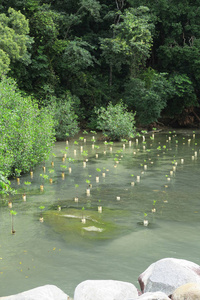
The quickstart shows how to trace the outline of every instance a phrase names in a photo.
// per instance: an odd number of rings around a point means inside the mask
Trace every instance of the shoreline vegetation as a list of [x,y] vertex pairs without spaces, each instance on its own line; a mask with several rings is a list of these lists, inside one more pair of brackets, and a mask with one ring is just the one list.
[[63,140],[74,135],[82,128],[87,128],[91,131],[102,130],[108,140],[126,139],[135,136],[137,127],[146,128],[150,131],[154,128],[160,126],[200,128],[199,93],[199,32],[197,24],[198,14],[196,5],[191,6],[188,1],[183,5],[174,1],[169,5],[168,1],[121,1],[115,1],[109,5],[95,0],[77,0],[75,4],[71,1],[61,5],[59,1],[40,1],[36,3],[4,1],[0,8],[1,31],[2,41],[0,47],[0,135],[1,139],[0,160],[0,169],[6,177],[15,176],[29,171],[36,165],[46,159],[55,140]]

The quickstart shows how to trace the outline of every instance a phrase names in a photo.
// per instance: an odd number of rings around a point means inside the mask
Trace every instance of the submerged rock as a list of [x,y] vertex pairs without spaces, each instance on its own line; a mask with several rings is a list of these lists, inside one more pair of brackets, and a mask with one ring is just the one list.
[[88,280],[82,282],[76,287],[74,295],[74,300],[124,300],[131,297],[133,298],[137,298],[138,294],[136,287],[133,284],[126,282],[111,280]]
[[158,261],[152,264],[139,276],[138,281],[139,281],[142,293],[160,291],[164,293],[169,296],[180,286],[190,282],[200,283],[200,266],[192,262],[186,260],[180,259],[170,258],[166,258]]
[[[103,213],[99,213],[97,208],[93,209],[85,209],[83,213],[81,207],[76,208],[64,208],[60,211],[56,210],[52,210],[46,211],[44,215],[45,223],[52,227],[52,230],[62,235],[62,236],[67,242],[76,236],[82,239],[92,240],[97,239],[113,239],[118,236],[128,229],[126,225],[117,222],[119,218],[121,221],[122,216],[128,218],[130,215],[130,211],[118,210],[119,209],[113,210],[105,207]],[[77,239],[77,244],[82,240]],[[82,222],[83,217],[85,221]]]
[[103,232],[103,228],[98,228],[94,226],[90,226],[88,227],[83,227],[84,230],[89,231],[99,232]]
[[41,286],[24,292],[14,295],[4,297],[0,297],[0,300],[68,300],[70,299],[68,295],[66,294],[60,289],[54,285],[44,285],[46,286]]

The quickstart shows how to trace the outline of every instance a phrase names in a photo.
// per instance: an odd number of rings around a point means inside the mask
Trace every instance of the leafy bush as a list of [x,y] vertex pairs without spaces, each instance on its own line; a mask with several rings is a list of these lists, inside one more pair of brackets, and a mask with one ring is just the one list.
[[193,106],[199,106],[198,103],[193,84],[189,77],[185,74],[180,74],[174,73],[169,77],[169,81],[172,86],[173,86],[174,90],[173,94],[171,94],[167,102],[167,107],[165,111],[165,113],[169,116],[173,117],[182,113],[185,108]]
[[74,106],[74,97],[72,97],[69,93],[66,100],[61,99],[56,101],[55,108],[55,115],[54,117],[56,121],[56,125],[55,127],[57,140],[62,140],[66,139],[66,136],[74,136],[79,130],[77,118],[79,117],[75,114],[73,104]]
[[55,139],[54,123],[52,111],[46,108],[39,110],[37,104],[32,101],[30,97],[23,97],[17,89],[15,82],[11,79],[3,78],[0,84],[0,108],[1,106],[0,115],[0,170],[4,172],[5,176],[11,176],[15,175],[15,169],[21,170],[21,172],[26,172],[39,163],[47,158]]
[[152,76],[150,78],[148,74],[144,74],[143,80],[136,78],[131,78],[125,87],[125,94],[124,99],[129,108],[134,109],[136,112],[137,121],[143,125],[147,125],[151,123],[156,121],[160,117],[161,113],[167,104],[167,100],[174,91],[173,87],[165,77],[165,73],[156,74],[158,73],[152,72]]
[[97,128],[101,130],[107,134],[109,139],[115,140],[119,140],[123,138],[128,138],[134,135],[135,129],[135,125],[134,127],[135,122],[134,115],[133,113],[127,111],[127,109],[126,105],[121,102],[115,105],[111,104],[110,102],[107,108],[101,107],[100,109],[96,110],[97,116],[98,114],[97,121]]
[[5,172],[0,171],[0,195],[9,194],[7,193],[12,193],[16,192],[10,187],[10,182],[6,177],[4,173]]

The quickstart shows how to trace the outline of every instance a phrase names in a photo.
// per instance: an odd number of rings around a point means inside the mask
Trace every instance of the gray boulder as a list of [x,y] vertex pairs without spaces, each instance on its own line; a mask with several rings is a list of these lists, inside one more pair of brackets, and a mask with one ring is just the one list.
[[0,300],[69,300],[69,296],[62,291],[62,290],[57,287],[53,285],[46,285],[44,286],[38,287],[21,293],[14,295],[4,297],[0,297]]
[[161,292],[154,292],[156,293],[147,292],[136,298],[126,299],[129,300],[170,300],[170,298],[165,294]]
[[126,282],[111,280],[88,280],[81,282],[76,288],[74,294],[74,300],[123,300],[131,297],[133,298],[137,298],[138,294],[136,287],[133,284]]
[[180,259],[170,258],[166,258],[158,261],[149,266],[139,277],[138,280],[139,281],[142,293],[160,291],[164,293],[169,296],[180,286],[190,282],[200,283],[200,266],[192,262],[186,260]]
[[199,300],[200,298],[200,284],[194,283],[188,283],[186,284],[181,286],[173,292],[172,299],[175,300],[185,300],[183,299],[192,300]]

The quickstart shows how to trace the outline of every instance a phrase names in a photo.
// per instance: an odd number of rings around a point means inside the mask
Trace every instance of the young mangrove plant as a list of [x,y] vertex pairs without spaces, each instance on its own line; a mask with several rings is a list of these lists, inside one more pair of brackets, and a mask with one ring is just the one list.
[[54,158],[57,156],[53,153],[52,152],[52,157],[51,166],[54,167]]
[[39,208],[41,212],[40,213],[39,221],[42,223],[44,220],[43,216],[43,212],[45,208],[45,206],[40,206]]
[[[26,200],[26,193],[24,192],[22,196],[23,201],[25,202]],[[27,181],[26,181],[23,183],[27,186],[30,186],[31,184],[31,182]]]
[[17,180],[17,184],[20,185],[20,182],[21,170],[20,170],[16,168],[15,171],[16,178]]
[[31,168],[30,172],[30,176],[32,180],[33,178],[33,170]]
[[83,145],[84,137],[79,137],[79,139],[81,143],[81,148],[80,146],[81,153],[83,150]]
[[[74,201],[77,202],[78,202],[78,196],[76,191],[76,196],[74,197]],[[75,184],[75,189],[77,190],[79,186],[78,184]]]
[[83,158],[83,167],[85,168],[86,167],[86,163],[87,159],[86,158],[88,155],[88,151],[86,150],[84,150],[81,154]]
[[72,171],[72,163],[74,163],[75,159],[74,159],[70,157],[67,158],[68,166],[69,173],[73,172]]
[[65,165],[60,165],[61,169],[61,174],[63,181],[65,177],[65,171],[63,170],[66,170],[67,166]]
[[102,213],[102,211],[101,200],[98,200],[99,203],[98,208],[98,212],[101,213]]
[[48,172],[50,173],[51,177],[49,179],[50,184],[54,183],[53,182],[53,178],[52,178],[55,171],[53,170],[55,169],[49,169]]
[[48,180],[49,176],[45,174],[40,174],[41,179],[42,177],[42,182],[40,186],[40,191],[43,191],[44,189],[44,180]]
[[90,130],[92,131],[89,132],[95,135],[98,133],[95,131]]
[[[96,168],[96,170],[98,173],[102,171],[101,170],[100,168]],[[96,176],[96,181],[98,184],[99,180],[99,176]]]
[[[135,182],[133,181],[131,181],[131,186],[134,186],[135,184]],[[134,176],[134,174],[131,174],[132,179]]]
[[144,217],[143,224],[144,226],[148,226],[148,220],[146,219],[147,217],[147,213],[144,212]]
[[16,231],[14,229],[14,216],[18,213],[16,211],[12,210],[10,211],[11,219],[11,233],[14,234],[15,234]]
[[86,184],[87,182],[88,186],[86,189],[86,195],[89,196],[90,196],[90,186],[91,188],[90,180],[88,179],[86,179]]
[[84,215],[84,211],[85,209],[86,208],[82,207],[82,217],[81,221],[84,225],[86,223],[86,219]]
[[68,147],[65,147],[65,150],[61,150],[59,151],[63,154],[62,161],[65,161],[65,159],[67,156]]
[[83,141],[84,141],[85,144],[87,140],[86,139],[85,135],[88,135],[88,133],[85,129],[83,132],[84,137]]
[[158,200],[153,200],[153,204],[152,211],[154,214],[156,211],[155,205],[157,201]]

